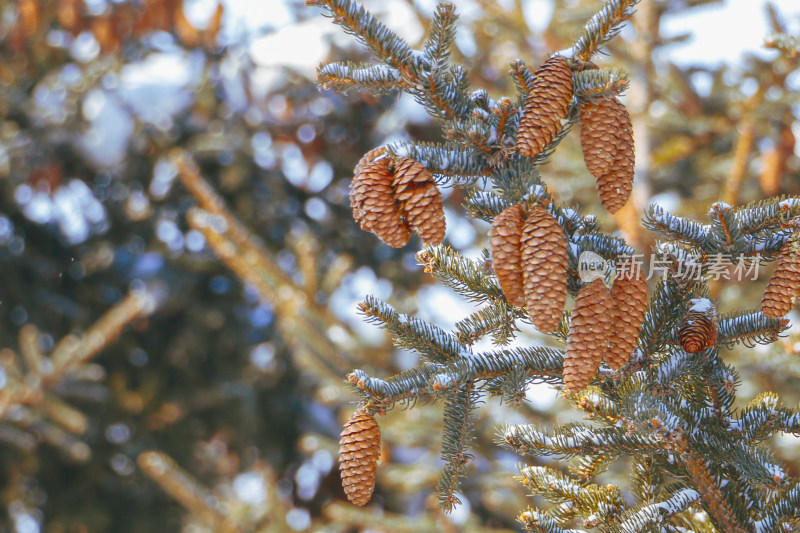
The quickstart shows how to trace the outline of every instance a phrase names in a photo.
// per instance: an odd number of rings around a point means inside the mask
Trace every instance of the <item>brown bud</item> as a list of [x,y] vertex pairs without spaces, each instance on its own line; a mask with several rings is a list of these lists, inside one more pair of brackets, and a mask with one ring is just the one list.
[[567,289],[567,269],[568,265],[567,240],[562,228],[546,208],[537,204],[530,211],[521,232],[520,243],[526,305],[528,313],[537,329],[546,333],[553,331],[560,323],[566,299]]
[[523,306],[525,302],[523,287],[523,276],[521,259],[520,238],[523,222],[523,204],[516,204],[503,211],[494,218],[489,234],[493,268],[504,294],[511,305],[519,307]]
[[591,382],[605,354],[610,326],[611,295],[601,279],[596,279],[590,283],[582,287],[577,295],[571,317],[564,362],[563,376],[566,389],[572,392],[580,391]]
[[363,506],[369,501],[374,490],[376,473],[378,460],[381,454],[381,439],[379,427],[374,417],[363,409],[358,409],[346,423],[341,434],[340,445],[340,473],[343,487],[349,501],[358,506]]
[[534,157],[545,149],[552,141],[561,128],[561,120],[567,117],[573,93],[573,81],[571,69],[566,58],[559,55],[555,55],[546,61],[535,74],[523,108],[523,112],[518,129],[516,146],[521,156]]

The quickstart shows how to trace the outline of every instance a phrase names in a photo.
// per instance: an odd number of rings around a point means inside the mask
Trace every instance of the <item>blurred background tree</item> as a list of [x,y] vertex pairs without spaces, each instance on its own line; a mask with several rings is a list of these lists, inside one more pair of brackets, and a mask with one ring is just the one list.
[[[198,1],[17,0],[0,3],[0,344],[0,415],[0,483],[3,507],[0,532],[362,530],[512,530],[526,495],[513,479],[517,458],[491,443],[497,422],[566,422],[573,416],[547,386],[532,387],[523,405],[489,404],[479,411],[475,468],[463,487],[465,503],[449,516],[440,515],[430,498],[437,475],[440,416],[437,406],[393,413],[381,421],[388,452],[373,505],[386,513],[352,509],[344,501],[335,466],[336,440],[354,399],[341,381],[354,366],[387,375],[415,365],[414,355],[393,348],[387,336],[362,323],[355,306],[368,293],[389,300],[399,309],[450,327],[473,308],[431,280],[414,259],[419,240],[399,250],[389,248],[353,223],[347,193],[353,166],[365,151],[395,139],[437,140],[439,130],[407,96],[320,92],[314,82],[314,67],[325,59],[366,58],[353,41],[296,1],[253,3]],[[627,98],[637,138],[637,178],[632,206],[611,219],[598,205],[592,181],[587,180],[576,136],[569,136],[545,178],[561,200],[579,202],[607,227],[617,227],[645,253],[653,241],[636,223],[643,207],[656,200],[678,214],[700,218],[713,200],[743,203],[767,194],[800,193],[800,162],[796,155],[798,55],[763,48],[735,63],[673,61],[682,22],[724,1],[643,1],[632,25],[608,50],[607,63],[628,67],[634,82]],[[595,0],[457,1],[460,16],[455,61],[470,66],[470,82],[495,97],[513,93],[506,71],[517,56],[534,65],[570,43],[601,3]],[[789,403],[799,401],[798,329],[783,342],[748,354],[738,365],[744,380],[743,401],[769,388]],[[460,189],[445,189],[449,244],[476,257],[485,245],[486,225],[463,216]],[[429,1],[367,4],[410,42],[421,39],[434,9]],[[722,281],[716,288],[722,312],[728,300],[756,307],[764,285]],[[797,33],[800,12],[765,6],[765,32]],[[787,462],[800,468],[800,452],[793,437],[777,441]],[[206,181],[220,197],[202,196]]]

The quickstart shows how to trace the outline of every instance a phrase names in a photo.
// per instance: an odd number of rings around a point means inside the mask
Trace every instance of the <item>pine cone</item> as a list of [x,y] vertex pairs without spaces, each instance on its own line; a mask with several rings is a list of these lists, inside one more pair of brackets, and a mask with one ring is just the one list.
[[361,228],[374,233],[387,245],[398,248],[403,246],[407,243],[410,236],[410,231],[400,212],[396,203],[392,185],[393,178],[391,170],[391,162],[389,158],[383,158],[360,165],[351,185],[350,198],[355,220],[360,223]]
[[520,238],[523,224],[523,204],[515,204],[496,216],[488,233],[490,241],[493,268],[500,284],[501,288],[509,303],[514,306],[521,307],[526,303],[523,288],[523,276],[521,260]]
[[537,205],[531,209],[523,227],[520,237],[521,263],[523,269],[524,291],[528,313],[537,329],[545,333],[553,331],[560,323],[566,299],[567,289],[567,269],[568,265],[567,242],[563,229],[545,207]]
[[697,353],[708,348],[716,345],[718,324],[716,308],[712,302],[706,298],[691,299],[692,306],[685,316],[678,333],[680,345],[685,352],[690,353]]
[[795,244],[791,241],[785,245],[778,258],[776,267],[769,281],[762,298],[761,309],[764,315],[770,318],[781,318],[790,312],[794,304],[794,299],[800,296],[800,254],[793,250]]
[[573,93],[573,81],[571,69],[566,58],[559,55],[555,55],[546,61],[535,74],[530,90],[526,98],[517,134],[516,148],[522,156],[534,157],[545,149],[551,142],[561,128],[561,120],[567,116]]
[[374,489],[378,458],[381,453],[381,438],[379,428],[374,416],[359,408],[346,423],[341,434],[340,445],[340,473],[343,487],[349,501],[358,506],[363,506],[369,501]]
[[601,202],[609,213],[614,213],[626,203],[632,190],[635,159],[632,125],[626,108],[618,99],[614,98],[586,104],[580,109],[581,135],[581,143],[587,168],[596,179]]
[[626,271],[622,272],[614,282],[611,292],[611,306],[613,330],[609,336],[608,350],[605,356],[605,362],[614,370],[621,368],[628,362],[637,343],[642,326],[647,307],[648,285],[645,277],[638,263],[631,263]]
[[611,295],[601,279],[596,279],[579,290],[571,316],[563,369],[564,386],[570,391],[577,392],[586,387],[592,380],[603,358],[606,348],[611,325],[610,317],[611,305]]
[[444,238],[446,227],[441,194],[436,185],[430,172],[420,163],[412,159],[404,158],[395,167],[393,185],[395,196],[408,225],[419,234],[424,244],[439,245]]

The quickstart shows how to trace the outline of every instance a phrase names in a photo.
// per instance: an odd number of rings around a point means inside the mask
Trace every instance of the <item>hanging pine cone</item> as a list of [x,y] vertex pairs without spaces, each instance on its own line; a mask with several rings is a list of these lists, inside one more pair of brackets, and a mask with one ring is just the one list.
[[384,157],[363,164],[359,163],[356,174],[351,183],[350,199],[355,220],[360,223],[361,228],[374,233],[386,244],[393,247],[402,247],[409,241],[410,231],[397,206],[392,186],[393,178],[390,158]]
[[620,209],[627,201],[632,189],[634,174],[634,144],[632,127],[627,109],[617,98],[585,103],[580,109],[581,142],[585,163],[589,171],[596,179],[601,202],[610,214]]
[[599,278],[581,287],[577,296],[571,317],[564,361],[563,376],[565,386],[569,391],[576,392],[586,387],[592,380],[604,356],[610,331],[611,296],[602,279]]
[[621,368],[628,362],[637,343],[642,326],[647,306],[648,283],[638,263],[632,263],[624,269],[618,268],[619,275],[614,282],[611,292],[611,305],[613,332],[609,337],[608,350],[605,356],[605,362],[614,370]]
[[540,205],[535,205],[531,209],[523,227],[520,238],[521,262],[523,270],[524,292],[528,313],[537,329],[545,333],[553,331],[560,323],[566,299],[567,289],[567,269],[568,265],[567,240],[562,228],[546,208]]
[[776,267],[769,281],[762,298],[761,309],[764,315],[770,318],[781,318],[790,312],[794,304],[794,299],[800,296],[800,254],[796,249],[796,245],[791,239],[783,248],[778,258]]
[[374,489],[378,458],[381,453],[381,439],[379,427],[374,417],[363,409],[359,409],[347,421],[341,434],[340,445],[340,473],[343,487],[349,501],[358,506],[363,506],[369,501]]
[[523,288],[523,276],[521,260],[520,237],[524,221],[522,204],[516,204],[503,211],[494,218],[489,234],[492,259],[492,265],[502,290],[508,301],[512,306],[521,307],[526,303]]
[[678,333],[680,345],[686,353],[696,353],[716,345],[718,324],[716,308],[708,298],[691,299],[692,305],[685,317]]
[[395,196],[408,225],[419,234],[424,244],[439,245],[444,238],[446,227],[441,194],[438,189],[430,172],[420,163],[412,159],[404,158],[395,167],[393,185]]
[[536,73],[525,101],[523,112],[518,129],[516,146],[519,153],[524,156],[534,157],[545,149],[551,142],[561,128],[561,120],[567,117],[573,93],[573,81],[571,69],[566,58],[559,55],[555,55],[546,61]]

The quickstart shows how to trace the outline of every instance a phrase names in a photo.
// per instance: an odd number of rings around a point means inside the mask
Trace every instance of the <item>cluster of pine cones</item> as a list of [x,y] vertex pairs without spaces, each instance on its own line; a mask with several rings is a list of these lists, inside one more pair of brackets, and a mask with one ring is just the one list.
[[374,233],[386,244],[393,247],[402,247],[409,241],[411,230],[418,232],[424,244],[439,245],[444,238],[446,226],[441,195],[430,172],[419,162],[409,158],[396,158],[388,154],[385,148],[380,147],[365,154],[356,167],[351,186],[350,198],[354,217],[363,229]]
[[[602,204],[609,213],[615,213],[627,202],[632,190],[634,175],[634,146],[632,125],[626,108],[617,98],[592,100],[579,103],[579,120],[581,128],[581,144],[587,169],[596,178],[599,195]],[[561,121],[567,118],[574,92],[572,70],[567,58],[556,54],[545,62],[535,74],[525,102],[517,136],[517,150],[522,156],[535,157],[549,146],[561,128]]]
[[[513,306],[525,306],[534,325],[542,332],[552,332],[561,321],[567,294],[568,268],[567,238],[559,223],[546,207],[538,204],[527,207],[525,203],[517,203],[506,209],[495,217],[489,233],[493,268],[506,298]],[[603,360],[613,369],[619,369],[627,363],[637,342],[647,305],[647,282],[637,263],[631,263],[625,271],[620,264],[620,273],[609,292],[602,279],[587,280],[579,291],[571,317],[564,366],[564,382],[567,389],[577,391],[588,385]]]

